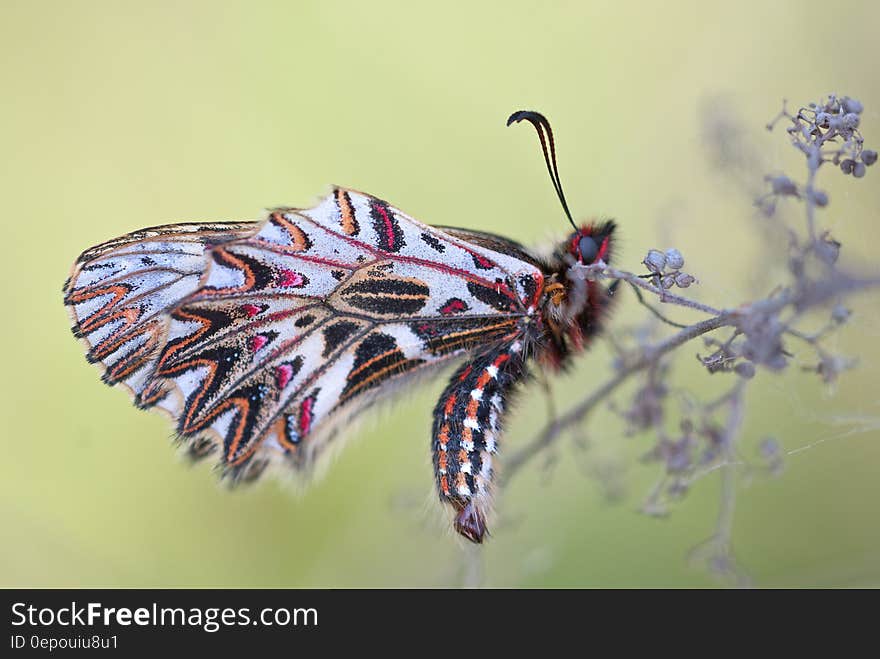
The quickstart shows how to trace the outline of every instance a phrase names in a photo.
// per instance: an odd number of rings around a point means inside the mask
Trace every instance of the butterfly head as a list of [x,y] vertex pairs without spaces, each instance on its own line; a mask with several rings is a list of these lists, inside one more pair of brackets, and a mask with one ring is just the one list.
[[562,251],[564,251],[574,259],[577,264],[590,265],[601,261],[609,263],[611,255],[615,225],[613,221],[606,222],[587,224],[578,229],[575,233],[571,234],[562,247]]

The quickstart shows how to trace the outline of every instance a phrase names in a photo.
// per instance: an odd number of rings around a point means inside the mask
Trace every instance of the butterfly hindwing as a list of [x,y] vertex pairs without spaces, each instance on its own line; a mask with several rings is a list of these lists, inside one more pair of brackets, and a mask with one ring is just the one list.
[[88,250],[79,257],[64,288],[65,302],[70,308],[74,334],[83,339],[87,347],[87,359],[103,367],[105,381],[109,384],[123,383],[138,395],[147,384],[158,353],[165,343],[169,313],[185,298],[197,289],[205,268],[205,252],[210,246],[254,232],[259,224],[254,222],[233,223],[194,223],[162,226],[131,233]]

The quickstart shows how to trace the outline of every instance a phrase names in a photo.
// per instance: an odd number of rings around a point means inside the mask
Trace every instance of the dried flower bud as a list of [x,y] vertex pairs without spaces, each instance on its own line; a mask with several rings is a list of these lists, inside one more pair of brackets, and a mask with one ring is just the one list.
[[753,378],[756,372],[754,364],[748,361],[744,361],[737,364],[734,368],[736,374],[745,379],[749,379]]
[[840,131],[844,130],[846,127],[843,120],[843,117],[835,115],[830,117],[828,123],[829,127],[833,130]]
[[650,272],[658,274],[662,272],[666,266],[666,256],[658,250],[652,249],[651,248],[642,263],[645,265]]
[[691,275],[683,272],[677,272],[674,276],[675,285],[681,288],[687,288],[691,285],[697,280]]
[[841,171],[845,174],[851,174],[853,170],[854,165],[856,164],[854,160],[850,159],[844,159],[840,164]]
[[842,305],[838,303],[833,309],[831,315],[832,321],[837,324],[842,324],[846,322],[851,315],[851,311]]
[[862,162],[857,162],[853,165],[852,174],[855,178],[861,178],[865,175],[866,171],[866,165]]
[[672,288],[675,284],[675,275],[666,275],[661,278],[661,285],[663,289],[668,289]]
[[797,185],[787,177],[780,175],[782,176],[771,177],[769,178],[772,188],[772,193],[780,195],[797,195]]
[[812,198],[814,203],[819,207],[826,207],[829,201],[828,195],[824,191],[818,190],[814,190],[812,194]]
[[826,355],[821,358],[820,363],[813,370],[820,375],[823,381],[827,384],[833,383],[843,371],[853,368],[856,364],[856,360],[840,356]]
[[836,263],[838,259],[841,246],[840,242],[834,239],[827,233],[824,233],[816,244],[817,252],[819,256],[822,260],[830,265]]
[[845,112],[850,113],[861,114],[864,108],[862,103],[856,99],[848,97],[844,97],[841,101],[842,106]]
[[778,473],[782,471],[784,455],[781,443],[773,436],[763,438],[760,442],[757,448],[758,454],[765,464],[766,467],[770,469],[771,473]]
[[863,150],[860,156],[861,160],[866,166],[870,166],[876,163],[878,158],[878,153],[874,150]]
[[858,115],[854,113],[848,113],[843,116],[842,120],[844,127],[851,130],[857,128],[860,123],[860,119]]
[[765,365],[770,369],[776,371],[780,371],[786,368],[788,364],[788,360],[784,354],[780,352],[780,353],[773,356],[766,361],[765,360]]
[[693,441],[687,436],[676,442],[671,442],[664,447],[666,455],[666,467],[668,473],[680,473],[689,469],[693,463]]
[[674,270],[679,270],[684,264],[684,259],[680,251],[674,248],[671,248],[666,250],[665,254],[666,264],[669,269]]
[[787,362],[781,338],[784,327],[778,318],[771,314],[758,314],[743,318],[740,326],[741,332],[747,336],[742,348],[742,356],[749,360],[773,370],[781,370],[786,367]]

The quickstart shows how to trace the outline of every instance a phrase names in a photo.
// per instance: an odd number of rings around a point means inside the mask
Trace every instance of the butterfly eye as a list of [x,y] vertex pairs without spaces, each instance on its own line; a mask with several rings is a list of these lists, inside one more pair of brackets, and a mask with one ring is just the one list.
[[599,245],[591,236],[585,235],[579,239],[578,248],[582,262],[586,264],[592,264],[598,255],[599,249]]

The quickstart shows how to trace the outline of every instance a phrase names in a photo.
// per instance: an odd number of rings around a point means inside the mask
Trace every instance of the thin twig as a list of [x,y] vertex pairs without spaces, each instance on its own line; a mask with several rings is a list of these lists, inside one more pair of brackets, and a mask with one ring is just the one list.
[[688,298],[674,294],[647,281],[638,275],[611,267],[603,263],[599,263],[583,267],[583,271],[591,275],[609,279],[622,280],[639,287],[657,296],[661,302],[674,304],[706,313],[716,316],[723,314],[723,311]]
[[611,378],[568,412],[546,426],[542,432],[532,441],[509,456],[505,462],[505,470],[499,481],[502,486],[506,483],[530,460],[558,439],[564,430],[581,422],[601,401],[605,399],[631,376],[656,363],[659,358],[698,336],[735,323],[735,314],[726,313],[694,324],[661,342],[645,348],[639,357],[627,364]]

